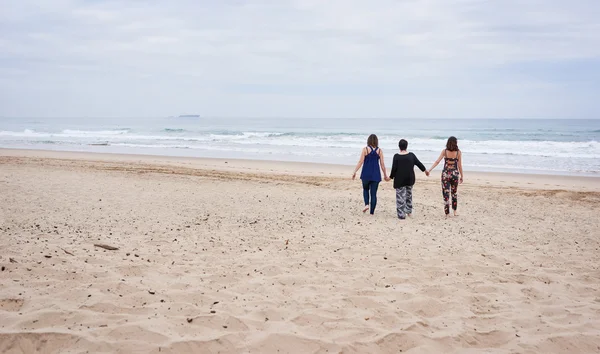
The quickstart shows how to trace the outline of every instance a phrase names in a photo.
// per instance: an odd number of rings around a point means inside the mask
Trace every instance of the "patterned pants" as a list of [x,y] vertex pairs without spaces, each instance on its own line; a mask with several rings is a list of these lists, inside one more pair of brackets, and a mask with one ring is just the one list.
[[411,214],[413,209],[412,202],[412,192],[413,186],[405,186],[400,188],[396,188],[396,199],[397,215],[399,219],[405,219],[407,214]]
[[444,208],[445,214],[449,214],[450,202],[450,196],[452,200],[452,209],[457,211],[457,188],[459,180],[459,171],[455,169],[453,170],[443,170],[441,179],[442,185],[442,191],[444,202]]

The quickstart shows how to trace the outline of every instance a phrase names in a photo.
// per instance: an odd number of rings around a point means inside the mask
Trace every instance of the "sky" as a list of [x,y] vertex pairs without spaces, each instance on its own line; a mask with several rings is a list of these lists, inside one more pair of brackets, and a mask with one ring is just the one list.
[[600,118],[600,0],[262,0],[258,1],[226,0],[0,0],[0,117],[154,117],[190,114],[215,117],[494,118]]

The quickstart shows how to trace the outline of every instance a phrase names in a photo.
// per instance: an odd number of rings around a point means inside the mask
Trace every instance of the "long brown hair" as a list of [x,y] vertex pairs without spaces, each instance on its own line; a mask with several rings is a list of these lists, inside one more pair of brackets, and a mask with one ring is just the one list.
[[452,136],[448,138],[446,146],[446,150],[451,151],[459,151],[458,145],[457,142],[457,138],[453,136]]
[[378,138],[375,134],[371,134],[368,138],[367,143],[367,145],[373,147],[377,148],[378,146]]

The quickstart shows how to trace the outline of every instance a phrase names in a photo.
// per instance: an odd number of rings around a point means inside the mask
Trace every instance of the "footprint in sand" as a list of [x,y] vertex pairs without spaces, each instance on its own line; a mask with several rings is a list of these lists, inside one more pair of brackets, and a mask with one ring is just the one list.
[[1,299],[0,302],[0,310],[2,310],[10,312],[14,312],[19,311],[22,307],[24,303],[24,299],[19,299],[10,298],[6,299]]

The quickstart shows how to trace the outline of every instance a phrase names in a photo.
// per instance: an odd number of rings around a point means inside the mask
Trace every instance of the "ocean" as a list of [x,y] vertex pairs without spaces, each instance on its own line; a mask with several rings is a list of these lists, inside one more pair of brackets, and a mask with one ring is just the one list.
[[436,119],[310,119],[168,117],[162,118],[0,118],[0,148],[34,149],[157,155],[294,161],[355,165],[369,134],[376,133],[389,165],[400,138],[408,139],[410,149],[427,166],[431,165],[444,147],[447,138],[452,135],[457,137],[463,154],[464,171],[480,171],[561,175],[600,176],[600,120],[533,120]]

